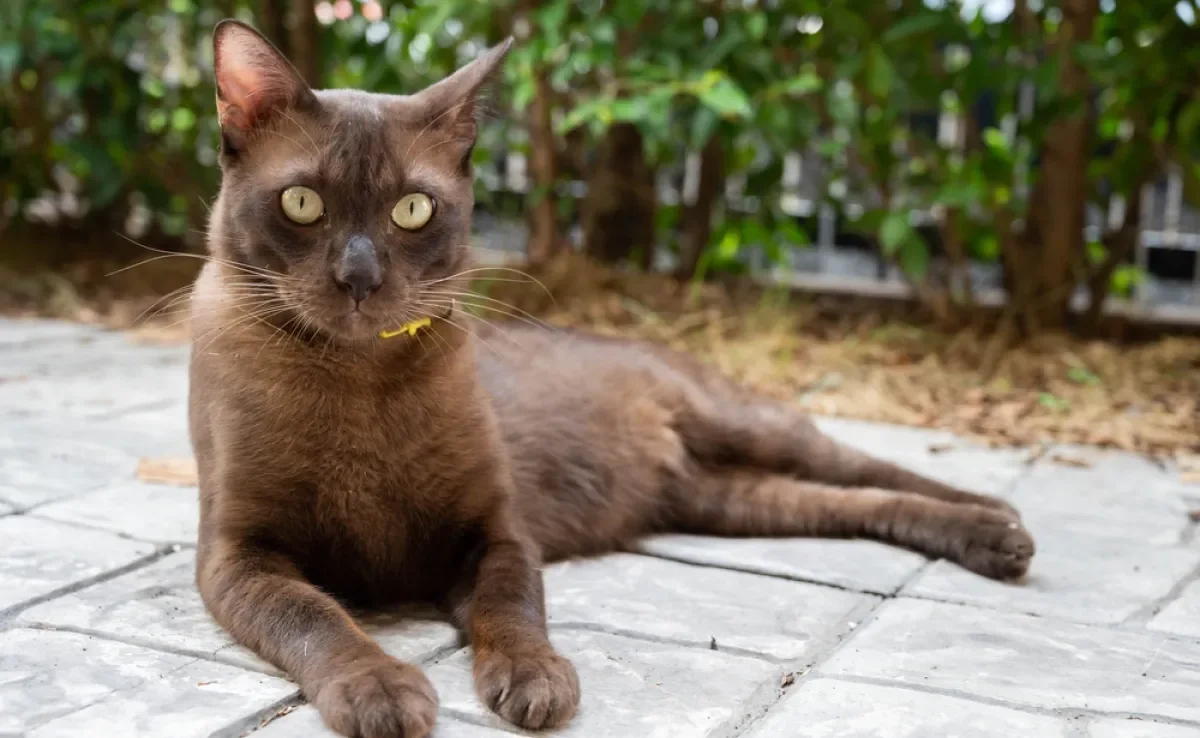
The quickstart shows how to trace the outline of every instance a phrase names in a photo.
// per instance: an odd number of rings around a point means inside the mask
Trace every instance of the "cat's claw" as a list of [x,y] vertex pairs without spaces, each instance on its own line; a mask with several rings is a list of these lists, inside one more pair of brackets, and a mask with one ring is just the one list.
[[498,651],[489,651],[478,654],[475,666],[475,683],[481,699],[493,710],[510,722],[523,728],[534,730],[561,726],[574,715],[580,701],[580,688],[576,671],[571,663],[548,648],[542,648],[530,653],[505,654]]

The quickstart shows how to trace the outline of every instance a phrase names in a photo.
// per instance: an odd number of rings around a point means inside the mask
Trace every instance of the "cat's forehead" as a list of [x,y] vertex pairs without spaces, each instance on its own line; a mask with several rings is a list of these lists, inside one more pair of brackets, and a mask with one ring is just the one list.
[[451,187],[457,182],[455,162],[440,155],[441,150],[447,150],[445,133],[429,125],[429,115],[411,97],[377,94],[353,90],[325,90],[316,92],[320,104],[317,110],[284,118],[273,135],[263,142],[262,163],[298,173],[316,174],[343,184],[390,186],[404,180],[418,179]]

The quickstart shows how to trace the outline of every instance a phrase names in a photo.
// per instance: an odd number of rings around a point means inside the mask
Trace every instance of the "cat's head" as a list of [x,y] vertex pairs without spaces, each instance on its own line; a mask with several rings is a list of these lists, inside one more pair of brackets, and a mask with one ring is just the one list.
[[443,80],[411,96],[383,95],[351,90],[312,90],[290,63],[258,32],[236,21],[222,21],[214,31],[214,61],[222,139],[222,189],[211,218],[209,245],[214,258],[230,265],[232,301],[258,294],[266,315],[351,343],[370,341],[380,333],[419,318],[447,312],[452,282],[433,283],[460,273],[467,262],[470,221],[474,203],[471,154],[477,136],[478,92],[506,55],[511,39],[493,48]]

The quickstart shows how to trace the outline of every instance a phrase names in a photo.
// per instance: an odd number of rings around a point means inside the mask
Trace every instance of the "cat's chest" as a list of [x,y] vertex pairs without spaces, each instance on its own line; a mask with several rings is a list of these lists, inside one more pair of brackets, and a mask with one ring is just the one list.
[[368,403],[348,392],[338,402],[302,403],[295,409],[312,420],[307,429],[293,420],[297,436],[286,456],[284,473],[295,473],[309,521],[303,547],[309,577],[328,590],[365,604],[412,599],[435,599],[460,561],[469,523],[462,521],[460,499],[470,488],[462,474],[466,462],[448,463],[446,428],[424,409],[403,398],[376,398]]

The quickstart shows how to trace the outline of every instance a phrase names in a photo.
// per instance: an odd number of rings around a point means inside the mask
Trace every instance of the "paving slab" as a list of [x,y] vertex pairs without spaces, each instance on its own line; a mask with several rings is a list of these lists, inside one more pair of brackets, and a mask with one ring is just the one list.
[[1193,581],[1183,589],[1176,599],[1167,604],[1158,614],[1153,617],[1148,626],[1152,630],[1175,634],[1200,640],[1200,581]]
[[551,626],[580,624],[620,634],[635,635],[696,646],[756,655],[785,663],[803,661],[835,634],[854,612],[878,603],[878,598],[810,584],[703,567],[631,554],[619,554],[596,559],[558,564],[545,571],[548,618]]
[[[1155,547],[1120,538],[1101,538],[1056,531],[1034,522],[1032,530],[1038,550],[1026,579],[1019,584],[999,582],[981,577],[945,561],[937,561],[903,591],[908,595],[978,605],[1011,611],[1053,616],[1072,621],[1115,624],[1122,622],[1170,594],[1173,588],[1200,565],[1200,551],[1193,547]],[[1196,612],[1195,630],[1200,634],[1200,612]]]
[[[1154,545],[1178,545],[1190,523],[1184,485],[1172,474],[1145,458],[1131,454],[1070,446],[1057,446],[1050,449],[1016,485],[1010,497],[1031,529],[1093,538],[1117,538],[1134,543]],[[1081,467],[1055,462],[1057,456],[1088,465]]]
[[1157,633],[1126,631],[920,600],[897,600],[884,605],[875,620],[863,628],[819,668],[824,675],[879,679],[1032,707],[1137,714],[1200,722],[1200,644],[1174,640]]
[[0,379],[17,380],[50,376],[63,377],[76,377],[103,370],[140,364],[151,365],[166,363],[177,364],[187,353],[187,346],[152,346],[133,342],[128,335],[119,332],[90,330],[72,338],[58,338],[8,347],[0,343]]
[[0,383],[0,418],[17,419],[51,416],[62,419],[87,420],[112,418],[128,412],[171,404],[186,396],[187,382],[186,362],[177,356],[170,363],[121,366],[98,363],[90,373],[74,375],[29,376]]
[[[315,708],[305,704],[289,714],[274,720],[261,729],[253,733],[254,738],[345,738],[326,727]],[[438,718],[430,738],[511,738],[512,732],[458,721],[442,713]]]
[[[554,733],[555,738],[623,738],[659,736],[674,738],[728,737],[754,717],[761,715],[780,693],[783,671],[777,666],[759,660],[718,652],[640,641],[602,633],[554,631],[551,638],[562,654],[573,662],[579,672],[583,697],[580,710],[570,724]],[[504,728],[507,724],[477,701],[473,685],[470,652],[464,650],[428,669],[427,673],[437,689],[443,711],[469,716],[472,722]]]
[[51,427],[30,428],[20,423],[8,423],[0,420],[0,499],[24,509],[67,497],[76,496],[118,480],[134,478],[137,460],[133,454],[98,440],[83,440],[74,435],[73,422],[63,421]]
[[143,540],[167,543],[195,544],[198,533],[199,501],[197,488],[168,485],[146,484],[131,480],[116,483],[95,491],[40,507],[36,512],[36,516],[108,530]]
[[0,732],[14,732],[30,738],[72,738],[83,736],[206,738],[218,729],[244,719],[296,693],[295,686],[285,680],[224,665],[79,634],[17,628],[0,634]]
[[747,738],[1001,738],[1009,736],[1028,738],[1068,738],[1067,725],[1062,719],[981,703],[960,698],[888,686],[861,684],[830,679],[816,679],[805,682],[786,697],[746,734]]
[[822,431],[843,443],[856,447],[874,456],[900,464],[914,471],[973,492],[1004,496],[1019,477],[1026,473],[1028,452],[1015,449],[992,449],[945,431],[901,426],[840,418],[818,418],[814,421]]
[[671,534],[652,537],[637,545],[637,550],[646,554],[695,564],[726,568],[772,576],[826,584],[857,591],[879,594],[893,594],[922,567],[928,563],[928,559],[916,553],[872,541],[795,538],[758,538],[736,539]]
[[128,565],[156,552],[156,545],[121,538],[111,533],[17,515],[0,518],[0,611],[14,608],[35,599]]
[[1145,720],[1121,719],[1098,719],[1088,726],[1088,738],[1200,738],[1200,726],[1194,727],[1187,727],[1167,724]]
[[[195,585],[195,552],[181,551],[127,574],[30,608],[21,615],[21,621],[98,633],[132,643],[213,658],[227,663],[271,673],[277,670],[234,642],[207,613]],[[416,616],[404,612],[381,612],[360,617],[360,624],[392,655],[407,661],[421,661],[457,645],[459,635],[449,624],[429,619],[427,612]]]
[[72,321],[47,319],[0,318],[0,352],[7,354],[18,349],[28,349],[33,346],[51,343],[78,343],[111,333],[101,328]]

